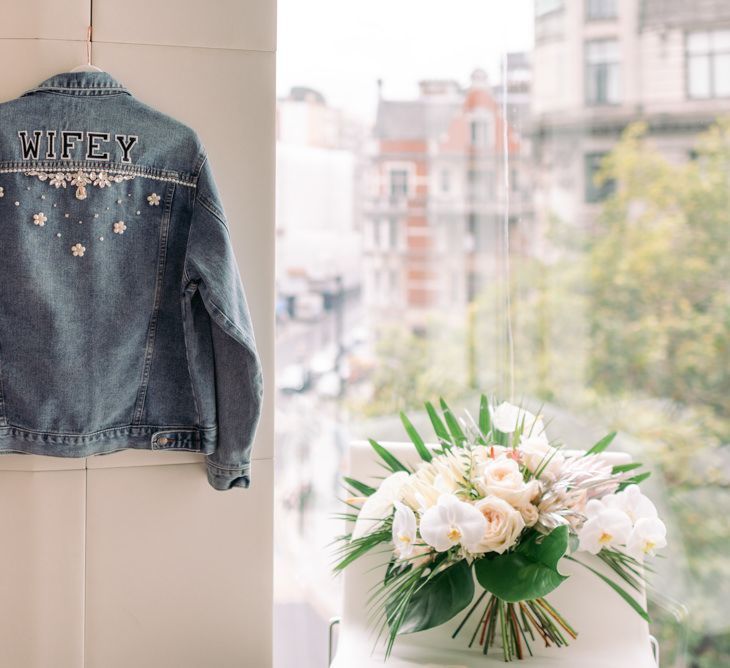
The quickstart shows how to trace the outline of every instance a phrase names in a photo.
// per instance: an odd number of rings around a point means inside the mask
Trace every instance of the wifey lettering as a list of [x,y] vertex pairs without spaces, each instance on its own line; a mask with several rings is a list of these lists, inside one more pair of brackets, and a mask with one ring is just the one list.
[[18,132],[22,157],[23,161],[45,159],[104,161],[112,161],[112,152],[119,162],[126,163],[132,163],[132,151],[138,141],[138,136],[122,134],[112,134],[108,132],[88,131],[75,131],[35,130],[31,132],[24,130]]

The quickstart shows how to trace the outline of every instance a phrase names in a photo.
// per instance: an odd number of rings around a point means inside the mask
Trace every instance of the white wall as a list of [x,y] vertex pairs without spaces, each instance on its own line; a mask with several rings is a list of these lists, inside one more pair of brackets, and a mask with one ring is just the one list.
[[265,372],[265,404],[254,450],[251,488],[218,493],[207,484],[203,456],[192,453],[129,451],[85,459],[7,455],[0,457],[0,526],[4,546],[0,553],[0,665],[27,668],[134,668],[266,667],[271,665],[273,477],[274,162],[276,0],[62,0],[0,0],[0,100],[11,99],[50,76],[85,62],[87,25],[93,20],[93,60],[144,101],[196,128],[207,146],[230,224]]

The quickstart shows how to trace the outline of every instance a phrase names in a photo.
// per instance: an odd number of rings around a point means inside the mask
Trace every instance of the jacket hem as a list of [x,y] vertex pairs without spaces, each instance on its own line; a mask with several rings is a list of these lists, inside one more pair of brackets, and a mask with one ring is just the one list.
[[106,454],[125,449],[170,450],[180,450],[198,452],[206,455],[215,452],[217,440],[217,426],[204,428],[192,426],[170,425],[125,425],[83,434],[77,434],[37,431],[10,425],[0,427],[0,455],[10,453],[68,457],[85,457]]
[[217,490],[224,491],[236,487],[249,488],[251,480],[250,476],[251,468],[250,463],[244,465],[235,469],[231,468],[222,468],[210,461],[207,461],[207,476],[209,484]]

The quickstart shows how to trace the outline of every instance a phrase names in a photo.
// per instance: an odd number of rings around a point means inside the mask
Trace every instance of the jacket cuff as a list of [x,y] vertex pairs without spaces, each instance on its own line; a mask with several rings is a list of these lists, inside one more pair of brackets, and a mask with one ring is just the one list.
[[250,484],[250,463],[240,467],[223,467],[210,461],[206,461],[208,483],[215,489],[223,491],[237,487],[248,488]]

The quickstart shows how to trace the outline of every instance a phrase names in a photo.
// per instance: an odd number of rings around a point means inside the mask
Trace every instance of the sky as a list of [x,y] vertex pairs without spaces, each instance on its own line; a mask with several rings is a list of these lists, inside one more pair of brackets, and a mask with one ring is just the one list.
[[453,78],[467,86],[471,72],[478,67],[485,69],[494,83],[499,79],[500,53],[530,49],[533,39],[533,0],[369,0],[362,2],[351,0],[278,0],[277,70],[277,96],[284,97],[292,86],[305,86],[321,91],[330,106],[342,109],[367,122],[373,122],[376,107],[378,78],[383,79],[383,97],[390,99],[414,99],[418,93],[417,81],[428,78]]

